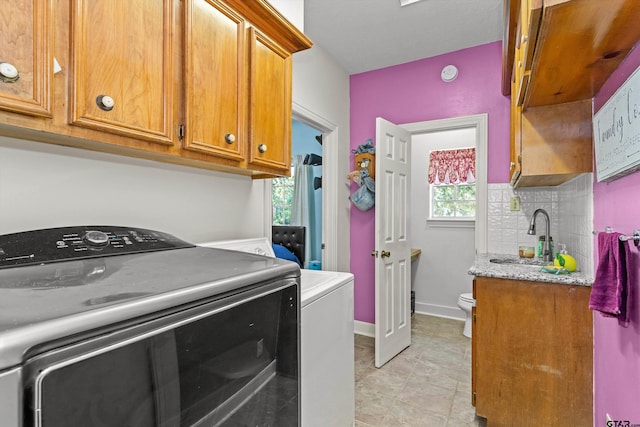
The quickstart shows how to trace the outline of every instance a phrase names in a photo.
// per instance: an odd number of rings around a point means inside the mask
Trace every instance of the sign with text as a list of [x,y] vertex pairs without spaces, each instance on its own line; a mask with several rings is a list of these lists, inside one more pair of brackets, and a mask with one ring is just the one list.
[[640,170],[640,67],[634,72],[598,112],[593,116],[593,130],[595,150],[596,173],[597,181],[610,181],[631,173]]

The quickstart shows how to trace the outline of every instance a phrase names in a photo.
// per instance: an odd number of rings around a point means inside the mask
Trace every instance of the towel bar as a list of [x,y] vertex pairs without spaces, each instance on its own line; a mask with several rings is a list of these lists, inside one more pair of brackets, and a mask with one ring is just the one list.
[[635,229],[632,236],[628,236],[624,235],[619,237],[620,240],[623,241],[633,240],[636,246],[640,246],[640,229]]
[[[633,231],[633,235],[629,236],[627,235],[623,235],[619,236],[619,240],[622,241],[626,241],[633,240],[636,246],[640,246],[640,229],[636,229]],[[612,228],[610,227],[605,227],[605,231],[606,233],[610,233],[612,232]],[[596,235],[600,232],[594,231],[592,231],[592,234]]]

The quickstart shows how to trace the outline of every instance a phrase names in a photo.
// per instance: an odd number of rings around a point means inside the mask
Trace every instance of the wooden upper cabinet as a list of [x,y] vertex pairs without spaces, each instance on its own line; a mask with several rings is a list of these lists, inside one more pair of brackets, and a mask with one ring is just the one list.
[[249,84],[250,88],[249,111],[249,164],[253,167],[288,175],[291,162],[291,110],[292,106],[291,91],[291,75],[292,71],[291,54],[254,28],[249,28],[249,35]]
[[184,86],[186,126],[184,144],[185,149],[213,155],[223,159],[238,162],[245,161],[245,121],[246,77],[245,20],[222,2],[215,0],[185,0],[185,73]]
[[121,0],[73,0],[72,5],[70,42],[71,48],[70,115],[69,120],[72,124],[102,131],[162,144],[171,145],[174,128],[174,61],[176,56],[172,46],[173,26],[173,1]]
[[520,149],[519,165],[521,174],[513,184],[518,187],[554,186],[564,183],[580,174],[593,171],[592,140],[591,99],[568,103],[531,107],[521,113],[517,119],[520,129],[519,141]]
[[[0,6],[0,71],[6,76],[0,82],[0,134],[33,140],[257,177],[290,174],[291,153],[292,53],[311,48],[312,42],[265,0],[14,0]],[[53,74],[54,53],[61,66],[61,73]]]
[[0,45],[0,109],[36,116],[51,117],[52,93],[52,59],[51,48],[53,39],[52,35],[51,0],[14,0],[4,2],[0,8],[0,22],[2,38]]
[[637,21],[640,16],[640,1],[634,0],[544,0],[531,71],[531,77],[524,102],[526,106],[537,106],[563,103],[593,98],[602,86],[640,39],[640,26]]

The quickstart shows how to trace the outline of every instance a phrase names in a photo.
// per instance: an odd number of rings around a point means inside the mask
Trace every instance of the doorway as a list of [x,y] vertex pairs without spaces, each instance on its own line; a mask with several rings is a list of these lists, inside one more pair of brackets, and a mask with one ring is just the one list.
[[[338,176],[338,126],[295,102],[292,104],[292,119],[314,129],[321,134],[322,144],[322,165],[317,168],[323,171],[315,173],[322,176],[321,227],[321,234],[320,245],[322,270],[338,271],[338,223],[334,220],[337,215],[340,178]],[[265,233],[270,239],[273,220],[272,195],[272,180],[266,180],[264,189],[265,213]]]
[[[410,237],[412,247],[421,249],[422,253],[417,262],[412,265],[413,287],[416,300],[416,312],[444,317],[463,319],[464,315],[457,306],[458,296],[462,293],[471,292],[471,279],[466,273],[466,268],[472,264],[476,253],[484,253],[487,249],[487,114],[407,124],[401,126],[412,133],[412,179],[410,217]],[[470,220],[440,220],[431,218],[431,205],[433,195],[427,180],[428,156],[431,149],[474,147],[476,151],[475,217]]]
[[291,176],[274,178],[272,184],[273,225],[296,225],[305,227],[305,241],[304,268],[320,269],[322,254],[321,250],[322,236],[322,166],[323,162],[322,133],[313,127],[297,120],[292,119],[292,157]]

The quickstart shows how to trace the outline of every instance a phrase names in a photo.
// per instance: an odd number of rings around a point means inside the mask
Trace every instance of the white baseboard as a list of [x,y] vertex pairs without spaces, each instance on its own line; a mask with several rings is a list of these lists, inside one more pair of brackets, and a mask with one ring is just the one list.
[[415,309],[416,313],[429,315],[453,319],[460,320],[464,321],[466,316],[462,310],[458,307],[453,307],[437,305],[433,304],[423,303],[416,302],[416,306]]
[[375,337],[375,324],[356,320],[354,322],[354,333],[357,334],[366,336],[371,337]]
[[[430,304],[416,303],[416,313],[452,319],[455,320],[465,321],[465,314],[458,308],[453,308],[445,306],[441,306]],[[370,337],[375,337],[375,324],[356,320],[354,322],[354,333],[357,334]]]

